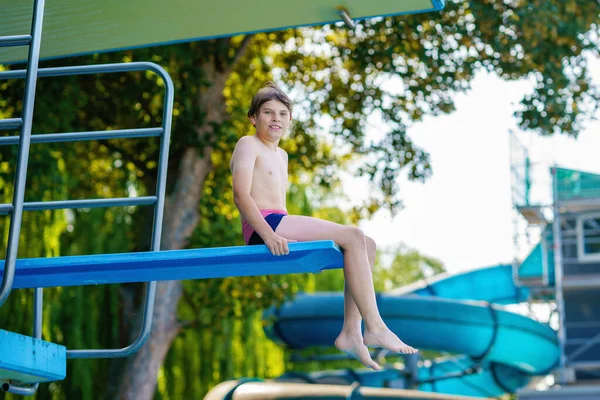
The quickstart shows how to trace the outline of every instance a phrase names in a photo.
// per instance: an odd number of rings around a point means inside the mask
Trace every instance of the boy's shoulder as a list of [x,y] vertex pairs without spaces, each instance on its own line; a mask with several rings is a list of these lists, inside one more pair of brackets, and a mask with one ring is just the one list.
[[278,150],[280,154],[286,158],[288,158],[288,154],[283,148],[279,147],[278,146]]
[[236,147],[252,148],[255,146],[256,142],[256,138],[252,135],[247,135],[239,138],[236,144]]
[[243,136],[238,139],[238,143],[251,142],[253,142],[255,140],[254,135],[247,135]]

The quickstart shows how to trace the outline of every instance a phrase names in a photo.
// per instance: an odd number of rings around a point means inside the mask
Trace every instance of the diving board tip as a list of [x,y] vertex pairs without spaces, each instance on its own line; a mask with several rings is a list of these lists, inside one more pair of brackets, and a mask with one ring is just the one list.
[[0,383],[5,382],[9,382],[23,384],[30,384],[61,380],[65,378],[66,374],[66,350],[65,346],[60,345],[16,333],[3,330],[0,329]]

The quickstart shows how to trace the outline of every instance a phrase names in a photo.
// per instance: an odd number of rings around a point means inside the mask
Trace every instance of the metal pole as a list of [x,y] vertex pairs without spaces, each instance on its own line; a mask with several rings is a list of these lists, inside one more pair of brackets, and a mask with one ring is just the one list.
[[547,243],[547,239],[543,229],[540,242],[540,244],[542,255],[541,254],[542,261],[542,283],[544,287],[549,287],[550,285],[549,268],[548,264]]
[[557,307],[557,313],[559,322],[558,331],[558,337],[560,349],[559,369],[564,370],[566,364],[565,349],[566,333],[564,323],[564,317],[565,309],[563,289],[563,276],[562,253],[561,227],[560,204],[558,194],[558,187],[557,166],[551,168],[552,173],[553,195],[553,209],[554,213],[553,228],[553,243],[555,271],[555,295]]
[[20,386],[8,384],[6,384],[2,386],[2,390],[7,392],[10,393],[25,396],[30,396],[35,394],[38,388],[39,384],[39,383],[33,384],[35,385],[24,387],[26,386]]
[[352,20],[347,11],[348,10],[342,9],[338,9],[338,13],[348,28],[353,29],[357,26],[356,25],[354,21]]
[[45,0],[38,0],[34,1],[31,35],[32,39],[29,48],[24,100],[23,105],[23,122],[21,126],[13,200],[13,213],[11,217],[5,265],[2,283],[0,290],[0,307],[5,302],[11,292],[14,279],[16,259],[17,257],[23,210],[23,205],[32,126],[32,122],[35,99],[41,37],[43,22]]
[[43,307],[43,288],[36,288],[34,291],[34,317],[33,332],[33,336],[37,339],[42,339],[42,329]]

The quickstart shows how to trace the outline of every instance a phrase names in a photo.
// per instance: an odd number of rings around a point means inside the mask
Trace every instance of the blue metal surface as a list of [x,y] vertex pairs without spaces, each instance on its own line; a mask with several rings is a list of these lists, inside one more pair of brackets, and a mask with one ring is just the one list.
[[[527,296],[516,287],[510,278],[510,265],[499,266],[433,280],[428,287],[412,285],[410,290],[403,290],[404,296],[387,294],[378,295],[378,304],[381,314],[390,328],[408,343],[421,349],[429,349],[465,355],[456,359],[434,361],[430,367],[420,367],[419,380],[436,378],[434,382],[420,384],[419,390],[475,396],[497,396],[507,392],[513,392],[527,383],[531,376],[546,373],[557,364],[559,357],[559,347],[556,333],[549,327],[523,316],[509,312],[486,302],[461,300],[470,297],[478,299],[496,299],[506,304],[524,300]],[[343,316],[343,295],[339,293],[322,293],[313,295],[301,295],[277,310],[271,310],[266,319],[273,323],[266,328],[269,335],[293,348],[300,348],[308,346],[331,346],[342,326]],[[455,374],[478,366],[482,367],[481,372],[454,378],[438,379],[449,374]],[[428,297],[433,294],[449,298]]]
[[[239,246],[229,247],[114,254],[26,259],[18,259],[13,288],[26,288],[139,282],[165,280],[176,280],[246,276],[308,272],[316,273],[324,269],[339,268],[343,266],[342,253],[332,241],[290,243],[290,254],[286,256],[272,256],[265,245],[255,246]],[[4,264],[0,264],[0,270],[4,268]]]
[[66,350],[64,346],[48,342],[11,332],[0,330],[0,381],[15,380],[23,384],[60,380],[65,378],[66,372]]
[[548,268],[547,277],[550,285],[554,285],[554,278],[555,274],[554,263],[554,252],[551,248],[546,250],[546,254],[543,254],[544,247],[542,243],[538,243],[523,262],[520,265],[518,269],[518,274],[520,279],[541,279],[544,275],[544,271],[543,264],[545,259]]

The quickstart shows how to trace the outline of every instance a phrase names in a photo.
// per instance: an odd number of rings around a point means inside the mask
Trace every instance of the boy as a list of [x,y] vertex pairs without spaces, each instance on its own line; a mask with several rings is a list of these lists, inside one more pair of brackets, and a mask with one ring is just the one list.
[[[350,354],[366,366],[379,371],[380,366],[371,358],[367,346],[382,347],[392,352],[411,354],[418,351],[403,343],[385,324],[377,308],[371,273],[375,261],[376,243],[359,229],[305,216],[288,215],[286,209],[286,193],[288,182],[288,154],[278,146],[281,139],[287,132],[292,120],[291,114],[292,108],[291,99],[270,81],[265,87],[259,90],[252,100],[248,116],[256,131],[255,135],[242,137],[238,142],[233,153],[230,165],[233,177],[234,201],[242,216],[244,239],[247,244],[265,244],[272,254],[279,256],[289,254],[288,243],[299,241],[332,240],[344,249],[344,274],[346,282],[344,293],[344,325],[334,344],[340,350]],[[361,319],[365,322],[364,338],[361,331]]]

